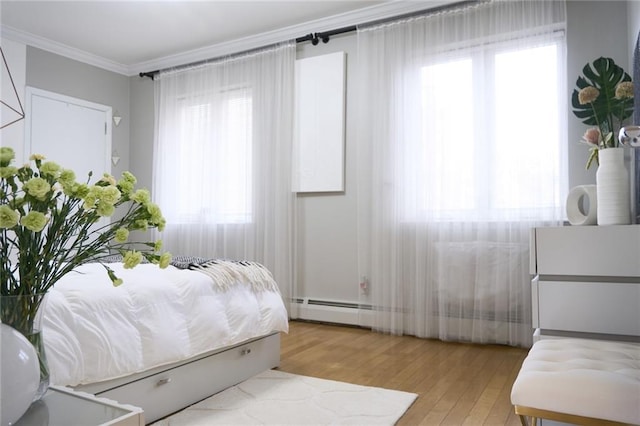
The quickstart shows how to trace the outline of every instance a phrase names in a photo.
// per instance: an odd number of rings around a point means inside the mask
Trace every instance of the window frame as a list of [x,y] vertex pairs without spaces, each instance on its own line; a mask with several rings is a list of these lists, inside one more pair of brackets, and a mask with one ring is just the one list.
[[[554,46],[556,70],[552,71],[556,75],[555,82],[559,90],[555,91],[558,116],[557,125],[554,129],[557,136],[557,146],[554,170],[560,177],[553,196],[549,198],[549,202],[542,205],[529,205],[497,208],[493,198],[496,186],[493,174],[495,164],[499,161],[495,154],[497,141],[487,149],[477,150],[483,158],[473,163],[487,165],[481,168],[474,167],[473,181],[483,181],[489,193],[484,195],[477,188],[482,185],[476,185],[474,200],[469,208],[447,209],[427,208],[428,195],[421,193],[416,201],[417,211],[408,215],[444,221],[472,220],[481,221],[499,221],[516,217],[520,220],[545,220],[555,217],[556,213],[563,203],[562,193],[566,193],[567,172],[565,163],[566,149],[561,146],[564,141],[562,135],[566,128],[566,119],[562,115],[564,101],[562,97],[564,84],[560,72],[567,66],[563,62],[563,31],[554,31],[552,37],[528,37],[494,42],[439,52],[429,57],[420,64],[420,75],[426,67],[468,59],[471,60],[471,72],[473,96],[473,129],[479,120],[494,123],[498,122],[496,102],[491,101],[491,108],[477,108],[482,102],[477,99],[495,99],[497,91],[494,83],[496,76],[496,61],[499,55],[511,52],[527,51],[545,47]],[[496,140],[496,125],[490,125],[486,130],[487,140]],[[416,185],[419,191],[424,191],[428,181],[424,179],[422,186]],[[484,68],[483,73],[474,72],[479,62]],[[421,90],[424,83],[420,77]],[[478,81],[479,76],[483,76],[482,81]],[[429,149],[422,146],[418,149]],[[482,97],[477,96],[482,92]],[[420,145],[425,145],[421,140]]]
[[[213,224],[250,224],[254,221],[253,194],[253,150],[253,95],[250,87],[239,86],[194,97],[185,97],[177,99],[176,128],[180,129],[179,143],[176,144],[176,161],[181,163],[180,170],[185,171],[190,169],[192,154],[188,151],[203,152],[212,155],[216,151],[233,149],[233,144],[222,144],[221,140],[226,139],[220,132],[227,134],[234,127],[228,120],[223,126],[219,126],[223,118],[230,115],[229,110],[234,102],[246,102],[245,108],[249,111],[249,116],[240,118],[246,122],[240,127],[250,127],[245,133],[248,137],[240,149],[249,163],[245,169],[246,176],[244,201],[245,209],[233,211],[228,206],[220,205],[220,195],[216,195],[213,190],[203,192],[211,197],[206,204],[190,202],[186,192],[180,194],[185,198],[175,201],[176,209],[171,211],[172,217],[168,218],[175,224],[194,224],[198,223]],[[184,139],[193,139],[185,136],[185,129],[192,118],[188,109],[205,108],[204,116],[196,119],[202,121],[198,127],[207,127],[219,129],[201,136],[201,140],[184,143]],[[207,178],[227,182],[234,181],[227,176],[220,175],[220,169],[211,165],[210,173],[197,179],[193,178],[176,186],[180,187],[195,184],[198,179],[201,185],[208,186]],[[178,179],[184,173],[177,173]]]

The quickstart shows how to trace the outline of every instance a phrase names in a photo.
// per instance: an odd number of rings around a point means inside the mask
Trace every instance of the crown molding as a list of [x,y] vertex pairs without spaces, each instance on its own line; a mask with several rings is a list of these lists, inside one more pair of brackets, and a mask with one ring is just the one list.
[[62,56],[120,74],[129,75],[129,69],[127,66],[87,52],[52,40],[23,31],[4,25],[2,25],[0,33],[1,37],[6,38]]
[[310,33],[321,32],[343,27],[367,23],[439,7],[457,2],[460,0],[396,0],[321,19],[310,21],[255,35],[216,44],[152,60],[129,65],[121,64],[70,46],[42,37],[3,25],[0,32],[1,36],[19,42],[113,72],[130,76],[137,75],[141,72],[146,72],[173,67],[185,64],[245,51],[288,40],[292,40]]

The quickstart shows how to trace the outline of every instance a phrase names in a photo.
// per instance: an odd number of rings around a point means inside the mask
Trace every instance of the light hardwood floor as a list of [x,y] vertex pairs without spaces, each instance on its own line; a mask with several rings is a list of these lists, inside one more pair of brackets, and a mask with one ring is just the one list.
[[292,321],[289,334],[282,334],[280,371],[364,385],[380,387],[417,393],[418,398],[397,424],[406,425],[520,425],[520,421],[513,411],[510,401],[511,386],[527,353],[526,349],[495,345],[482,345],[446,342],[403,336],[391,336],[358,328]]

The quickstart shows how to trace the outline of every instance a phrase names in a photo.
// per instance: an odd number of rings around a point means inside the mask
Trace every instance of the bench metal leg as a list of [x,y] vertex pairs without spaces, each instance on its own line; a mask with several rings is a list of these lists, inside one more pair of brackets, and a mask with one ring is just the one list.
[[[545,419],[565,423],[587,426],[630,426],[626,423],[623,423],[611,420],[587,417],[556,412],[515,405],[515,413],[519,416],[522,426],[537,426],[538,422],[538,419]],[[530,424],[528,421],[530,418]]]
[[[522,426],[537,426],[537,417],[531,416],[519,415],[519,416]],[[530,423],[528,420],[526,419],[530,419]]]

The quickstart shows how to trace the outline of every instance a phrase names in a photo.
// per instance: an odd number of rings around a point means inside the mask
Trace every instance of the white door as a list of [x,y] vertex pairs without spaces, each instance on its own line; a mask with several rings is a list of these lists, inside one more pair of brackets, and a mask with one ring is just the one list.
[[78,182],[86,182],[89,171],[93,172],[92,183],[99,179],[105,173],[111,173],[111,127],[112,107],[98,104],[30,87],[26,87],[26,96],[25,161],[33,154],[42,154],[49,160],[54,161],[64,168],[74,170]]

